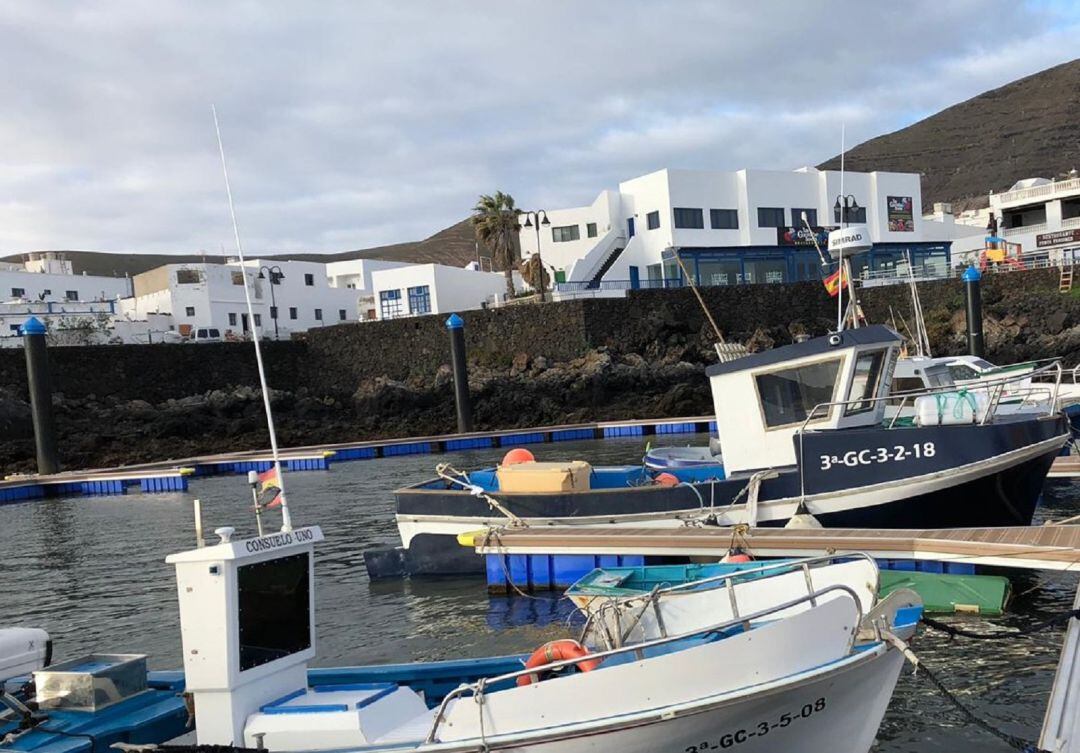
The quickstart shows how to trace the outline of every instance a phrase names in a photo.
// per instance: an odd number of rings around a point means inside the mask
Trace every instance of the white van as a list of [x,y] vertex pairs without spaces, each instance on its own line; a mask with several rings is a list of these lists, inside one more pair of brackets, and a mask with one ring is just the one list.
[[189,341],[193,343],[201,343],[224,342],[219,328],[196,328],[192,333]]

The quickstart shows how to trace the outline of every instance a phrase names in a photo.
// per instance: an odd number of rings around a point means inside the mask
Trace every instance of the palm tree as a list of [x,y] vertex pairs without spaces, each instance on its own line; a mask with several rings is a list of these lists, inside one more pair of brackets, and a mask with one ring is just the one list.
[[497,190],[493,195],[481,195],[474,208],[471,220],[478,241],[492,250],[496,266],[503,270],[506,283],[506,291],[508,298],[514,296],[513,271],[520,256],[519,231],[518,216],[521,212],[515,205],[513,197]]

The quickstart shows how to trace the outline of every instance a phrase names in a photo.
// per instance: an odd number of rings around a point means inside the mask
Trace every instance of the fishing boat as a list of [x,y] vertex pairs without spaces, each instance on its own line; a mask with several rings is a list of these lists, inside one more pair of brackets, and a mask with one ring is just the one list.
[[[490,468],[446,475],[396,491],[396,519],[402,546],[364,552],[370,576],[483,572],[483,562],[457,542],[457,535],[501,526],[614,525],[675,527],[705,524],[785,525],[797,514],[808,513],[823,526],[891,528],[961,527],[1029,524],[1044,480],[1056,455],[1069,439],[1069,424],[1052,399],[1033,411],[1000,415],[991,404],[958,419],[937,411],[938,391],[925,390],[893,395],[890,391],[902,338],[886,326],[878,325],[847,330],[708,367],[716,418],[721,461],[658,472],[641,465],[612,468],[531,466]],[[885,416],[889,399],[914,407],[920,418],[902,422]]]
[[[863,561],[861,556],[832,556],[801,560],[769,560],[748,562],[596,568],[571,586],[565,593],[576,607],[588,614],[607,613],[608,617],[635,609],[624,606],[655,599],[661,603],[673,597],[710,591],[725,603],[711,604],[704,600],[710,615],[717,609],[723,613],[731,609],[726,589],[781,588],[806,588],[841,582],[852,586],[868,610],[894,593],[905,589],[918,595],[922,612],[1000,614],[1010,592],[1009,578],[992,575],[965,575],[880,569],[876,563]],[[786,576],[764,584],[749,586],[744,584],[775,575]]]
[[[853,585],[862,575],[852,572],[848,581],[792,589],[776,586],[736,594],[741,613],[733,619],[720,614],[704,624],[607,649],[588,648],[571,638],[547,644],[509,670],[468,660],[457,663],[463,676],[472,678],[450,691],[428,695],[411,679],[425,674],[424,664],[383,672],[378,682],[310,686],[306,680],[315,645],[313,552],[323,533],[316,526],[236,541],[232,529],[219,529],[221,542],[168,557],[176,568],[186,689],[193,696],[198,744],[287,750],[424,751],[512,750],[565,751],[611,749],[646,752],[738,744],[746,750],[865,751],[871,746],[904,659],[889,637],[891,625],[874,621]],[[701,667],[724,667],[723,672],[702,672]]]

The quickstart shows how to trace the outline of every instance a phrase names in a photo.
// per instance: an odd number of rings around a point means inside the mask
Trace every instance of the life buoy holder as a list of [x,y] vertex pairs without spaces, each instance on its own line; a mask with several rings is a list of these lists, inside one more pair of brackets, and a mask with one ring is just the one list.
[[[556,662],[586,657],[591,653],[581,644],[577,641],[572,639],[563,639],[546,643],[534,651],[525,664],[525,668],[530,669],[541,667]],[[517,685],[521,687],[526,686],[544,679],[541,673],[531,673],[517,677]],[[591,671],[597,668],[601,662],[600,658],[577,662],[576,667],[583,672]]]

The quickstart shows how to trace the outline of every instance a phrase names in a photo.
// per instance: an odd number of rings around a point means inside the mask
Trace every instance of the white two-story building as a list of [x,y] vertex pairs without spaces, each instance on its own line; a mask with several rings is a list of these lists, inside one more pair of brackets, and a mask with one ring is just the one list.
[[[904,264],[906,256],[927,275],[944,272],[950,265],[950,235],[937,223],[923,219],[919,175],[906,173],[844,173],[831,171],[803,168],[793,171],[742,170],[733,172],[664,169],[621,183],[616,191],[603,191],[590,206],[548,211],[549,226],[542,226],[540,251],[544,265],[552,269],[560,290],[654,287],[683,284],[683,274],[674,258],[676,252],[699,285],[723,285],[820,279],[822,260],[814,246],[815,238],[824,249],[828,231],[840,226],[843,198],[848,198],[847,223],[867,224],[874,247],[853,261],[855,275],[878,274]],[[524,257],[537,251],[535,228],[523,228],[520,237]]]
[[74,274],[71,261],[58,252],[29,253],[23,264],[6,264],[0,270],[0,301],[18,302],[22,301],[45,302],[93,302],[114,300],[132,295],[132,278]]
[[[313,262],[253,259],[247,261],[243,270],[238,263],[220,264],[201,263],[164,265],[134,277],[134,298],[123,302],[125,309],[138,316],[154,313],[170,313],[181,335],[187,335],[199,328],[213,327],[220,330],[225,337],[246,338],[257,327],[266,337],[287,338],[293,333],[331,324],[358,320],[357,291],[349,288],[331,288],[324,264]],[[254,320],[249,322],[244,293],[245,275],[251,291]]]
[[[377,319],[389,319],[430,314],[441,314],[500,305],[506,297],[506,278],[502,272],[489,272],[437,264],[414,264],[372,272],[372,291],[378,307]],[[516,284],[520,284],[520,274],[515,277]]]

